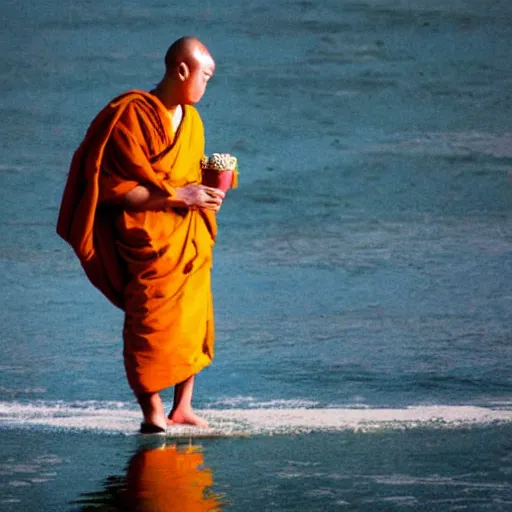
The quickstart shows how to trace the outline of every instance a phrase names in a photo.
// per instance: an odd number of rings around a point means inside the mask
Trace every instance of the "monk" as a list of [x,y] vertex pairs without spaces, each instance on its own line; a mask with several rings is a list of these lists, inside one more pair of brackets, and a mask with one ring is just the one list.
[[[195,374],[212,362],[214,354],[214,324],[210,276],[213,247],[217,230],[216,215],[224,199],[222,190],[201,185],[200,161],[204,153],[204,133],[202,121],[194,106],[202,97],[215,69],[214,60],[204,44],[194,37],[183,37],[172,44],[165,55],[165,73],[159,84],[149,92],[138,90],[129,91],[112,100],[93,120],[81,144],[73,156],[60,210],[57,231],[74,249],[90,281],[114,304],[124,311],[124,363],[128,382],[138,400],[143,416],[141,433],[164,432],[167,424],[188,424],[206,428],[207,422],[193,412],[192,401]],[[173,405],[167,417],[159,392],[175,385]]]

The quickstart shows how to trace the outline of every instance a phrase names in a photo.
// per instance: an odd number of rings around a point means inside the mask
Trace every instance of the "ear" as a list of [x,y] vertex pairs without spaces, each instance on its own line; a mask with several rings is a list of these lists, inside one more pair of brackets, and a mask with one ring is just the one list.
[[190,70],[187,64],[183,62],[181,62],[178,67],[178,74],[181,80],[185,81],[189,78],[190,74]]

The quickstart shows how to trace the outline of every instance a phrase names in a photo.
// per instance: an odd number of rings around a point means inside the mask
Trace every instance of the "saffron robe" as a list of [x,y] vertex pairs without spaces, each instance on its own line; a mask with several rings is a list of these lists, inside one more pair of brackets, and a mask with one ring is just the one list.
[[158,391],[185,380],[210,364],[214,354],[214,326],[210,276],[213,246],[217,228],[214,212],[201,209],[170,208],[166,211],[129,212],[116,205],[117,200],[139,184],[160,190],[173,197],[175,188],[201,182],[200,160],[204,152],[204,133],[201,119],[195,107],[183,105],[183,117],[177,132],[173,134],[169,116],[163,104],[151,94],[135,90],[117,97],[96,116],[73,157],[61,205],[57,227],[57,233],[73,247],[90,281],[113,303],[125,311],[123,335],[125,368],[129,384],[136,394]]

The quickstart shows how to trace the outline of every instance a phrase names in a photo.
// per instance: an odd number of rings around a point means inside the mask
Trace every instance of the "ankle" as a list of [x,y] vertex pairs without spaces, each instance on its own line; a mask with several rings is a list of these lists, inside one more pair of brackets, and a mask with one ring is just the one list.
[[144,423],[147,423],[165,428],[166,422],[165,411],[160,397],[158,393],[148,393],[137,397],[142,413]]

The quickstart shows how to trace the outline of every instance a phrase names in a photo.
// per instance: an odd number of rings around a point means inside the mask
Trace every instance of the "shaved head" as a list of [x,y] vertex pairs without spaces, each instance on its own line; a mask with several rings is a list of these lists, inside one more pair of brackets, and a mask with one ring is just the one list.
[[196,38],[191,36],[185,36],[174,42],[169,48],[165,57],[165,63],[166,71],[168,72],[183,62],[189,66],[194,67],[203,59],[208,59],[213,60],[209,52],[204,44]]
[[165,75],[157,86],[154,92],[169,109],[179,105],[187,104],[192,105],[198,102],[205,93],[207,83],[214,73],[215,69],[215,63],[210,53],[204,44],[196,38],[191,36],[185,36],[174,42],[167,51],[165,58]]

